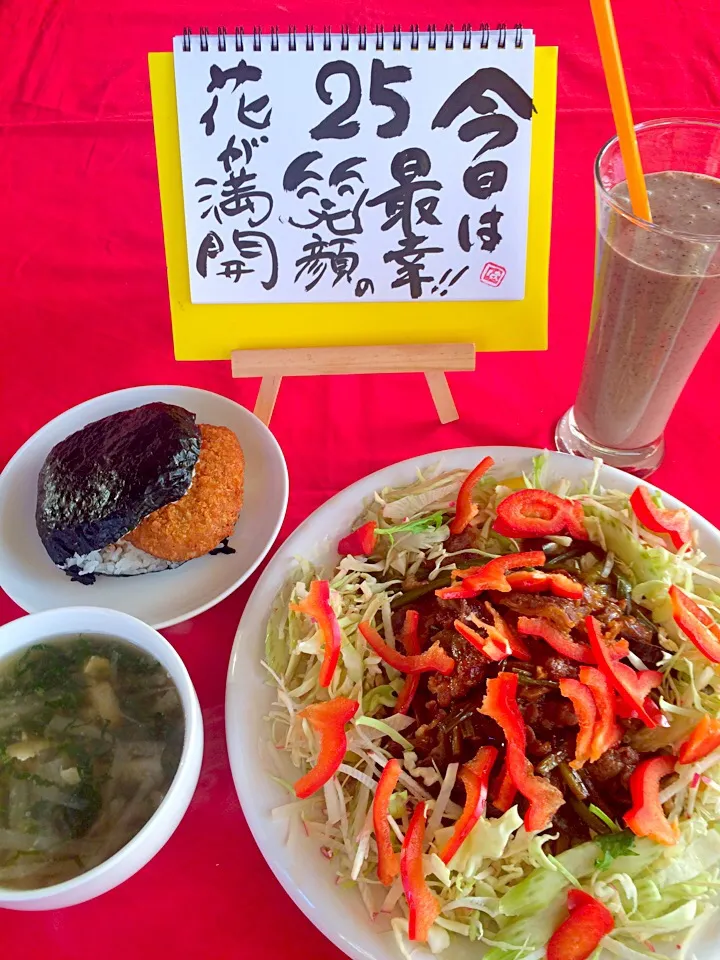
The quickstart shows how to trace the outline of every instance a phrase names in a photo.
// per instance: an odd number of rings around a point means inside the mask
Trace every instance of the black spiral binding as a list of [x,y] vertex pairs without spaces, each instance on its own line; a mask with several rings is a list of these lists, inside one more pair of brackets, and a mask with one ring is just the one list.
[[[375,36],[370,48],[381,52],[387,48],[396,51],[402,50],[404,41],[409,40],[410,51],[420,50],[421,29],[417,24],[412,24],[405,34],[399,24],[392,27],[392,42],[381,24],[375,27]],[[333,33],[330,27],[324,26],[321,33],[317,33],[318,49],[322,38],[322,51],[331,51],[338,42],[340,51],[349,51],[354,40],[359,51],[368,50],[368,32],[366,27],[361,27],[352,36],[348,26],[343,24],[340,34]],[[237,27],[234,32],[234,48],[236,52],[261,52],[268,38],[259,27],[252,28],[252,37],[246,36],[243,27]],[[474,32],[471,23],[463,24],[457,41],[453,24],[447,23],[444,29],[444,42],[440,40],[440,46],[447,50],[454,50],[458,43],[466,50],[472,49]],[[291,26],[286,36],[281,34],[278,27],[272,27],[269,35],[270,51],[280,51],[281,37],[287,39],[287,50],[295,53],[299,48],[296,26]],[[480,49],[490,48],[491,32],[488,22],[480,23],[477,35]],[[438,50],[438,31],[434,23],[427,26],[427,49],[433,51]],[[232,48],[232,40],[228,46],[227,30],[223,27],[217,29],[217,48],[221,53]],[[506,23],[499,23],[497,29],[497,49],[506,49],[508,42],[508,31]],[[311,52],[315,50],[316,32],[311,24],[305,27],[305,50]],[[200,50],[207,53],[210,48],[210,37],[208,28],[204,27],[199,30]],[[517,22],[514,26],[514,48],[523,49],[523,25]],[[188,27],[183,29],[183,51],[190,52],[192,32]]]

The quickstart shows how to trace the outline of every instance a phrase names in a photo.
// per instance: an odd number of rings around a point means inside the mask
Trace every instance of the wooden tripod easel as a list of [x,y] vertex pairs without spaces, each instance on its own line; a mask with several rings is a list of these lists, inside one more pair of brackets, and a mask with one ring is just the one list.
[[255,415],[267,425],[270,421],[283,377],[320,375],[419,372],[425,375],[441,424],[457,420],[459,416],[446,376],[447,371],[471,371],[475,369],[475,345],[471,343],[426,343],[375,346],[296,348],[233,351],[231,355],[232,376],[236,378],[261,377],[261,383],[254,410]]

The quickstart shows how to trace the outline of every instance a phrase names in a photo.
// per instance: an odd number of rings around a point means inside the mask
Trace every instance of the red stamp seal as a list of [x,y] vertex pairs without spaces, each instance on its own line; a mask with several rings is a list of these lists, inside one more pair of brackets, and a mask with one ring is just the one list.
[[491,262],[487,262],[482,269],[480,276],[480,281],[494,287],[499,287],[503,281],[507,273],[506,269],[502,266]]

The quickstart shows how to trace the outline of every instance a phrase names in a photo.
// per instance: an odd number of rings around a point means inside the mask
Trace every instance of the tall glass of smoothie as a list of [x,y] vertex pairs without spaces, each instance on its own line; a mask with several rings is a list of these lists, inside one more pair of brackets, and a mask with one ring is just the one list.
[[632,215],[619,143],[615,137],[600,151],[595,166],[597,237],[594,291],[588,343],[577,400],[556,426],[556,444],[559,450],[595,458],[645,477],[658,466],[664,453],[663,431],[684,385],[720,321],[720,122],[676,119],[640,123],[636,129],[653,222],[649,223]]

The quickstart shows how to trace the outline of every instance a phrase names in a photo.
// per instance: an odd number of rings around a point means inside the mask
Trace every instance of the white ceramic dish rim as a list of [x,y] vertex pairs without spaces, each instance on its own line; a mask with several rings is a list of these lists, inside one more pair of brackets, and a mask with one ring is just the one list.
[[[308,881],[290,862],[292,855],[281,836],[281,825],[271,820],[270,811],[258,805],[260,793],[252,788],[260,777],[269,778],[268,770],[260,755],[262,744],[252,742],[243,733],[239,688],[244,689],[242,700],[247,706],[248,692],[256,690],[252,670],[242,668],[249,654],[259,661],[262,656],[266,624],[272,600],[286,581],[295,557],[308,555],[308,550],[298,550],[295,544],[318,525],[333,542],[342,535],[345,527],[329,530],[322,528],[323,515],[342,507],[344,524],[349,524],[361,513],[363,502],[377,489],[409,482],[417,469],[427,469],[441,462],[443,470],[461,468],[470,469],[486,455],[494,456],[500,476],[509,475],[504,463],[521,461],[526,470],[533,456],[548,452],[550,474],[578,479],[592,474],[593,462],[562,453],[534,448],[489,445],[445,450],[410,458],[381,469],[355,482],[329,499],[300,524],[276,552],[257,583],[239,623],[229,665],[226,693],[226,734],[229,757],[236,790],[245,818],[263,856],[285,891],[305,915],[327,938],[355,960],[399,960],[400,955],[393,939],[373,931],[369,918],[357,937],[345,931],[355,925],[349,915],[345,925],[341,911],[324,905],[325,882],[317,879],[323,868],[320,863]],[[702,550],[720,560],[720,532],[696,512],[673,496],[662,491],[666,507],[688,509],[693,527],[698,528]],[[655,489],[653,484],[639,480],[616,468],[603,465],[600,476],[601,485],[630,492],[639,483]],[[442,955],[449,960],[464,954],[465,943],[459,943],[457,952],[451,949]],[[711,960],[712,953],[697,954],[697,960]],[[478,944],[472,944],[472,956],[479,957]],[[610,954],[604,951],[601,960],[610,960]],[[315,542],[320,547],[321,538],[319,534]]]
[[[212,599],[194,608],[190,611],[151,625],[156,630],[165,629],[196,617],[210,609],[229,596],[251,576],[266,557],[276,540],[286,514],[289,495],[289,475],[283,451],[274,435],[263,422],[255,418],[270,442],[281,470],[280,477],[282,488],[282,505],[268,541],[263,549],[238,579]],[[202,388],[164,384],[152,384],[126,388],[100,395],[89,399],[69,408],[50,420],[29,437],[7,462],[0,473],[0,482],[5,473],[10,471],[23,456],[27,448],[51,431],[56,421],[71,413],[78,413],[95,404],[98,400],[115,397],[119,399],[126,395],[135,394],[138,390],[161,393],[168,390],[178,390],[213,397],[218,397],[242,410],[245,415],[254,417],[253,413],[231,398]],[[30,614],[45,611],[28,610],[24,602],[5,586],[1,587],[11,599]]]
[[[0,886],[0,906],[14,907],[24,905],[30,907],[43,901],[70,897],[102,880],[124,860],[130,858],[138,849],[146,845],[163,823],[169,810],[175,805],[176,795],[195,778],[187,806],[197,783],[202,756],[204,733],[201,710],[195,689],[183,660],[171,644],[155,628],[128,614],[100,607],[69,607],[26,615],[17,620],[30,620],[42,625],[44,620],[49,624],[43,635],[47,638],[58,634],[49,626],[60,611],[68,619],[76,618],[78,622],[92,618],[118,624],[114,629],[92,629],[96,633],[116,636],[151,655],[167,669],[178,691],[182,702],[185,724],[183,748],[177,769],[165,796],[152,816],[137,833],[113,855],[95,867],[69,880],[45,887],[26,890],[14,890]],[[161,652],[152,651],[145,644],[122,636],[122,624],[127,625],[129,620],[137,632],[153,637]],[[10,649],[6,655],[15,655],[42,640],[38,636]],[[18,622],[12,621],[0,627],[0,659],[5,659],[2,641],[4,629]],[[97,895],[113,888],[114,884],[104,885]],[[135,870],[127,876],[121,877],[117,883],[124,882]],[[92,892],[87,899],[96,896]],[[136,869],[141,869],[146,860]]]

